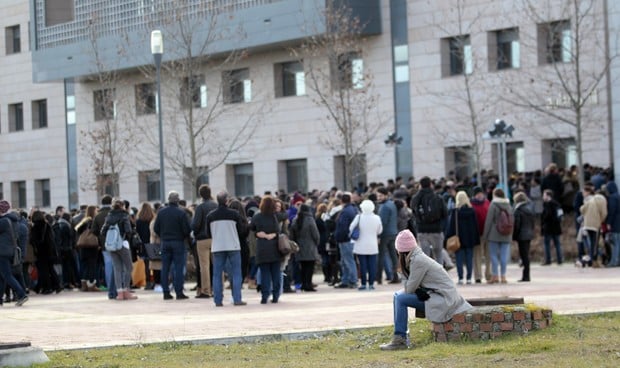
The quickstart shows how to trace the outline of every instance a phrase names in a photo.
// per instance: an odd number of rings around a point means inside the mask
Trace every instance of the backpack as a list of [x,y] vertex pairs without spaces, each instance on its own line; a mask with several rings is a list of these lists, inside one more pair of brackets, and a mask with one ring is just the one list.
[[105,250],[110,252],[114,252],[122,249],[123,245],[123,239],[120,233],[120,229],[117,223],[116,224],[110,225],[107,230],[105,238]]
[[500,212],[496,224],[496,228],[499,234],[504,235],[511,235],[513,231],[514,223],[514,219],[512,214],[507,210],[503,208],[498,206]]
[[440,221],[442,216],[444,203],[443,199],[439,196],[433,193],[433,194],[424,195],[420,200],[417,207],[417,211],[419,215],[421,222],[426,223],[434,223]]

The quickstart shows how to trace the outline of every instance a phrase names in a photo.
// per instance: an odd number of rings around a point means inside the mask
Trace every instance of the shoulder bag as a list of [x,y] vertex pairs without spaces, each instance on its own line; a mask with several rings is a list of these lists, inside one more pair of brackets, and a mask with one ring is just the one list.
[[458,209],[454,209],[455,223],[455,235],[452,236],[447,239],[446,245],[446,249],[450,252],[454,253],[460,249],[461,245],[458,233],[459,233],[458,226]]
[[99,243],[98,238],[92,231],[90,226],[89,226],[81,233],[77,241],[76,247],[79,248],[95,248],[99,247]]

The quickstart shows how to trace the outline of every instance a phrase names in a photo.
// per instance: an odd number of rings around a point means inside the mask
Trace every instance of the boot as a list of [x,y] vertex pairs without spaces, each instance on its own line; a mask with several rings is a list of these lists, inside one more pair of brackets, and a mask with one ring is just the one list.
[[254,279],[249,279],[248,282],[248,289],[256,289],[257,285],[256,284],[256,280]]
[[96,286],[96,282],[94,280],[92,283],[88,281],[87,282],[87,289],[86,291],[94,292],[98,292],[101,290]]
[[127,299],[125,297],[125,291],[121,289],[118,289],[117,291],[117,295],[116,300],[120,300],[119,301]]
[[81,284],[80,291],[84,292],[88,291],[88,287],[87,282],[86,280],[81,280]]
[[322,270],[324,277],[324,283],[328,283],[331,282],[331,278],[329,274],[329,267],[327,266],[322,266]]
[[380,349],[386,351],[395,350],[399,350],[408,349],[409,347],[407,342],[407,338],[399,335],[394,335],[391,341],[388,343],[380,345]]
[[501,276],[501,282],[502,284],[506,284],[507,282],[507,280],[505,276]]
[[499,280],[498,276],[494,275],[495,276],[492,276],[490,280],[487,282],[490,284],[495,284],[499,282]]
[[[128,290],[126,290],[122,292],[125,300],[134,300],[139,298],[133,294]],[[119,295],[120,297],[120,293],[119,291]]]

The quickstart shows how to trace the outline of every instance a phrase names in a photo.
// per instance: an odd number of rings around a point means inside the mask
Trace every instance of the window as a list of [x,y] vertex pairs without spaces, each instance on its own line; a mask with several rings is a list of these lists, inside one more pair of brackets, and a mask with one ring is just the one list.
[[474,167],[472,146],[454,146],[454,147],[445,147],[445,159],[446,171],[454,171],[455,178],[458,180],[462,180],[467,177],[471,176],[475,170]]
[[396,83],[407,82],[409,81],[409,64],[408,66],[409,56],[408,45],[402,45],[394,46],[393,53],[394,51],[394,79]]
[[561,21],[546,23],[538,25],[539,60],[539,64],[548,64],[558,62],[568,63],[572,61],[572,41],[570,21],[566,20]]
[[74,0],[45,0],[45,23],[46,27],[48,27],[73,21],[74,19]]
[[543,152],[543,160],[549,160],[542,163],[545,165],[551,162],[556,163],[560,167],[564,167],[566,168],[577,164],[577,152],[576,143],[574,138],[566,138],[562,139],[557,139],[545,140],[542,142]]
[[11,54],[20,53],[21,51],[21,46],[20,25],[16,25],[5,28],[5,37],[6,53],[7,55]]
[[23,103],[18,103],[14,104],[9,104],[9,131],[11,132],[24,131],[23,118]]
[[139,84],[135,86],[136,111],[137,115],[156,114],[156,85],[153,83],[145,83],[143,84]]
[[442,74],[445,76],[450,76],[467,74],[471,74],[473,71],[473,60],[471,44],[469,35],[458,36],[442,39],[442,61],[443,70]]
[[94,115],[95,121],[107,120],[115,118],[116,113],[115,108],[115,89],[104,89],[95,91],[94,90],[93,97]]
[[254,195],[253,172],[253,166],[250,162],[250,164],[242,164],[234,165],[233,169],[234,171],[234,177],[235,195],[238,197]]
[[207,88],[204,75],[199,75],[190,77],[183,78],[180,89],[180,103],[183,108],[188,108],[191,106],[195,108],[203,108],[207,107]]
[[234,103],[251,102],[251,81],[249,78],[249,69],[246,68],[230,71],[223,72],[224,103],[229,104]]
[[337,64],[335,70],[331,71],[336,73],[335,83],[337,88],[342,89],[360,89],[364,87],[364,75],[363,60],[358,52],[349,52],[338,56]]
[[185,170],[184,185],[184,192],[187,196],[191,195],[196,198],[201,198],[199,197],[198,188],[203,184],[209,184],[208,167],[196,167],[196,174],[192,175],[192,169],[186,166]]
[[287,182],[286,183],[287,190],[290,194],[296,191],[303,192],[307,192],[308,188],[307,159],[299,159],[297,160],[291,160],[285,161],[286,177]]
[[11,187],[12,207],[15,208],[19,208],[23,209],[27,208],[26,187],[26,181],[17,181],[11,183]]
[[41,100],[32,101],[31,107],[32,111],[32,125],[33,129],[45,128],[48,126],[47,109],[47,103],[45,99]]
[[[492,33],[495,39],[495,44],[497,48],[497,52],[495,53],[496,61],[495,63],[498,70],[504,69],[517,68],[520,66],[519,57],[520,59],[520,50],[518,29],[514,28],[513,29],[501,30]],[[490,63],[491,66],[494,63]]]
[[114,175],[110,174],[99,174],[97,177],[97,191],[99,200],[105,195],[117,196],[120,192],[119,185],[118,174]]
[[301,96],[306,94],[305,83],[305,75],[303,65],[301,62],[287,62],[285,63],[275,64],[274,69],[276,97],[297,96]]
[[42,179],[38,180],[35,180],[35,203],[43,207],[50,207],[51,205],[50,183],[50,179]]
[[0,183],[0,200],[4,199],[3,183]]
[[347,182],[345,166],[345,155],[334,156],[334,182],[337,187],[342,188],[350,188],[360,183],[367,183],[366,162],[366,158],[365,154],[359,154],[352,158],[349,164],[351,183]]

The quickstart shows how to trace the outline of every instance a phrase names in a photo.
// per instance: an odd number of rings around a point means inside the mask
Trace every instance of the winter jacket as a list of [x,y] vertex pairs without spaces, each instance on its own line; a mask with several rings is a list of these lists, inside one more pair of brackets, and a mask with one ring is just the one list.
[[216,202],[212,200],[207,200],[197,206],[191,225],[192,229],[196,240],[202,240],[207,239],[207,234],[206,219],[207,215],[218,208],[218,206]]
[[44,220],[34,221],[31,230],[30,237],[34,255],[37,259],[45,262],[52,261],[56,261],[58,257],[54,243],[53,231],[50,225]]
[[324,220],[320,218],[316,218],[315,221],[319,235],[319,242],[317,246],[317,247],[319,254],[326,254],[327,251],[326,246],[328,239],[328,232],[327,227]]
[[476,214],[477,228],[480,235],[482,236],[490,204],[490,202],[485,198],[484,200],[480,201],[473,197],[471,200],[472,207]]
[[609,194],[607,201],[607,217],[606,222],[611,229],[612,232],[616,233],[620,233],[620,197],[616,183],[613,181],[607,182],[607,190]]
[[531,201],[533,205],[533,209],[535,214],[541,214],[543,210],[543,206],[542,191],[540,185],[535,185],[537,186],[532,186],[530,189],[530,194],[529,196]]
[[178,206],[178,204],[170,203],[169,205],[159,210],[154,226],[154,230],[161,240],[162,243],[168,241],[183,241],[189,237],[191,230],[189,219],[185,211]]
[[[258,265],[266,263],[279,262],[281,258],[278,247],[278,236],[271,240],[257,237],[256,242],[256,250],[255,263]],[[256,233],[263,231],[268,234],[273,233],[278,234],[279,232],[278,222],[275,215],[265,215],[259,212],[252,217],[250,229]]]
[[605,220],[607,216],[607,201],[604,196],[598,194],[594,194],[596,195],[586,197],[584,200],[584,204],[581,207],[580,211],[583,217],[583,227],[588,230],[598,231],[601,227],[601,225]]
[[517,241],[521,241],[532,240],[534,237],[534,230],[536,218],[536,214],[534,213],[533,204],[530,202],[522,202],[517,204],[516,205],[514,211],[514,219],[513,240]]
[[214,253],[225,251],[240,251],[240,239],[239,234],[245,232],[243,220],[240,214],[235,210],[229,208],[225,205],[219,205],[217,209],[209,213],[206,218],[206,228],[207,230],[206,237],[212,239],[212,245],[211,252]]
[[542,235],[553,235],[553,236],[562,234],[561,221],[561,216],[558,216],[558,212],[561,208],[560,204],[553,199],[543,203],[543,211],[541,217],[541,231]]
[[320,239],[320,235],[314,219],[310,212],[303,212],[303,217],[300,230],[298,227],[299,214],[294,220],[290,228],[290,238],[295,241],[296,241],[299,246],[299,252],[295,254],[295,259],[298,261],[312,261],[316,260],[318,251],[317,249]]
[[378,254],[378,241],[377,237],[382,234],[384,230],[380,216],[374,214],[372,209],[368,208],[362,208],[362,213],[350,224],[350,231],[352,231],[356,223],[359,223],[360,235],[357,240],[353,240],[354,246],[353,252],[356,254],[369,255]]
[[101,229],[105,222],[106,217],[111,210],[111,206],[105,204],[99,211],[95,217],[93,221],[91,229],[94,235],[98,236],[100,247],[104,250],[105,237],[101,233]]
[[461,245],[461,248],[472,248],[480,244],[480,236],[477,229],[476,213],[472,207],[462,206],[460,208],[451,210],[450,213],[446,235],[446,239],[456,234],[456,220],[458,215],[458,234]]
[[451,278],[441,265],[426,255],[421,248],[417,247],[410,252],[409,268],[410,272],[408,279],[405,282],[405,292],[413,294],[417,288],[422,287],[433,290],[429,292],[430,297],[425,303],[425,311],[427,319],[433,322],[444,322],[450,320],[454,315],[465,312],[473,308],[458,292]]
[[428,223],[423,221],[420,214],[418,212],[419,205],[422,201],[423,197],[432,195],[437,197],[437,195],[432,189],[428,188],[422,188],[412,199],[410,208],[411,208],[416,218],[416,222],[418,227],[418,233],[443,233],[442,223],[447,217],[447,208],[443,200],[436,202],[442,204],[441,213],[440,219],[436,222]]
[[0,217],[0,257],[11,257],[14,255],[16,243],[17,240],[15,238],[16,234],[13,228],[12,220],[7,216],[10,214],[6,214]]
[[564,192],[564,185],[562,179],[560,175],[556,173],[552,173],[543,177],[541,184],[541,191],[543,192],[547,189],[553,190],[553,199],[560,203],[562,196]]
[[378,214],[381,220],[383,230],[380,237],[395,237],[398,233],[398,212],[396,206],[392,200],[387,200],[381,204],[379,208]]
[[500,207],[506,210],[510,213],[512,213],[512,208],[511,208],[509,200],[504,198],[494,198],[492,201],[485,221],[484,230],[482,237],[485,240],[490,242],[505,243],[510,243],[512,238],[512,234],[503,235],[498,232],[496,224],[499,218],[500,212]]
[[339,215],[336,224],[335,235],[335,240],[339,243],[345,243],[351,241],[349,228],[351,224],[358,212],[356,208],[353,204],[346,204],[342,210]]
[[119,209],[112,209],[106,217],[105,222],[101,229],[102,236],[105,237],[110,226],[117,224],[119,228],[120,234],[123,239],[127,239],[132,232],[132,227],[129,218],[129,214],[125,210]]

